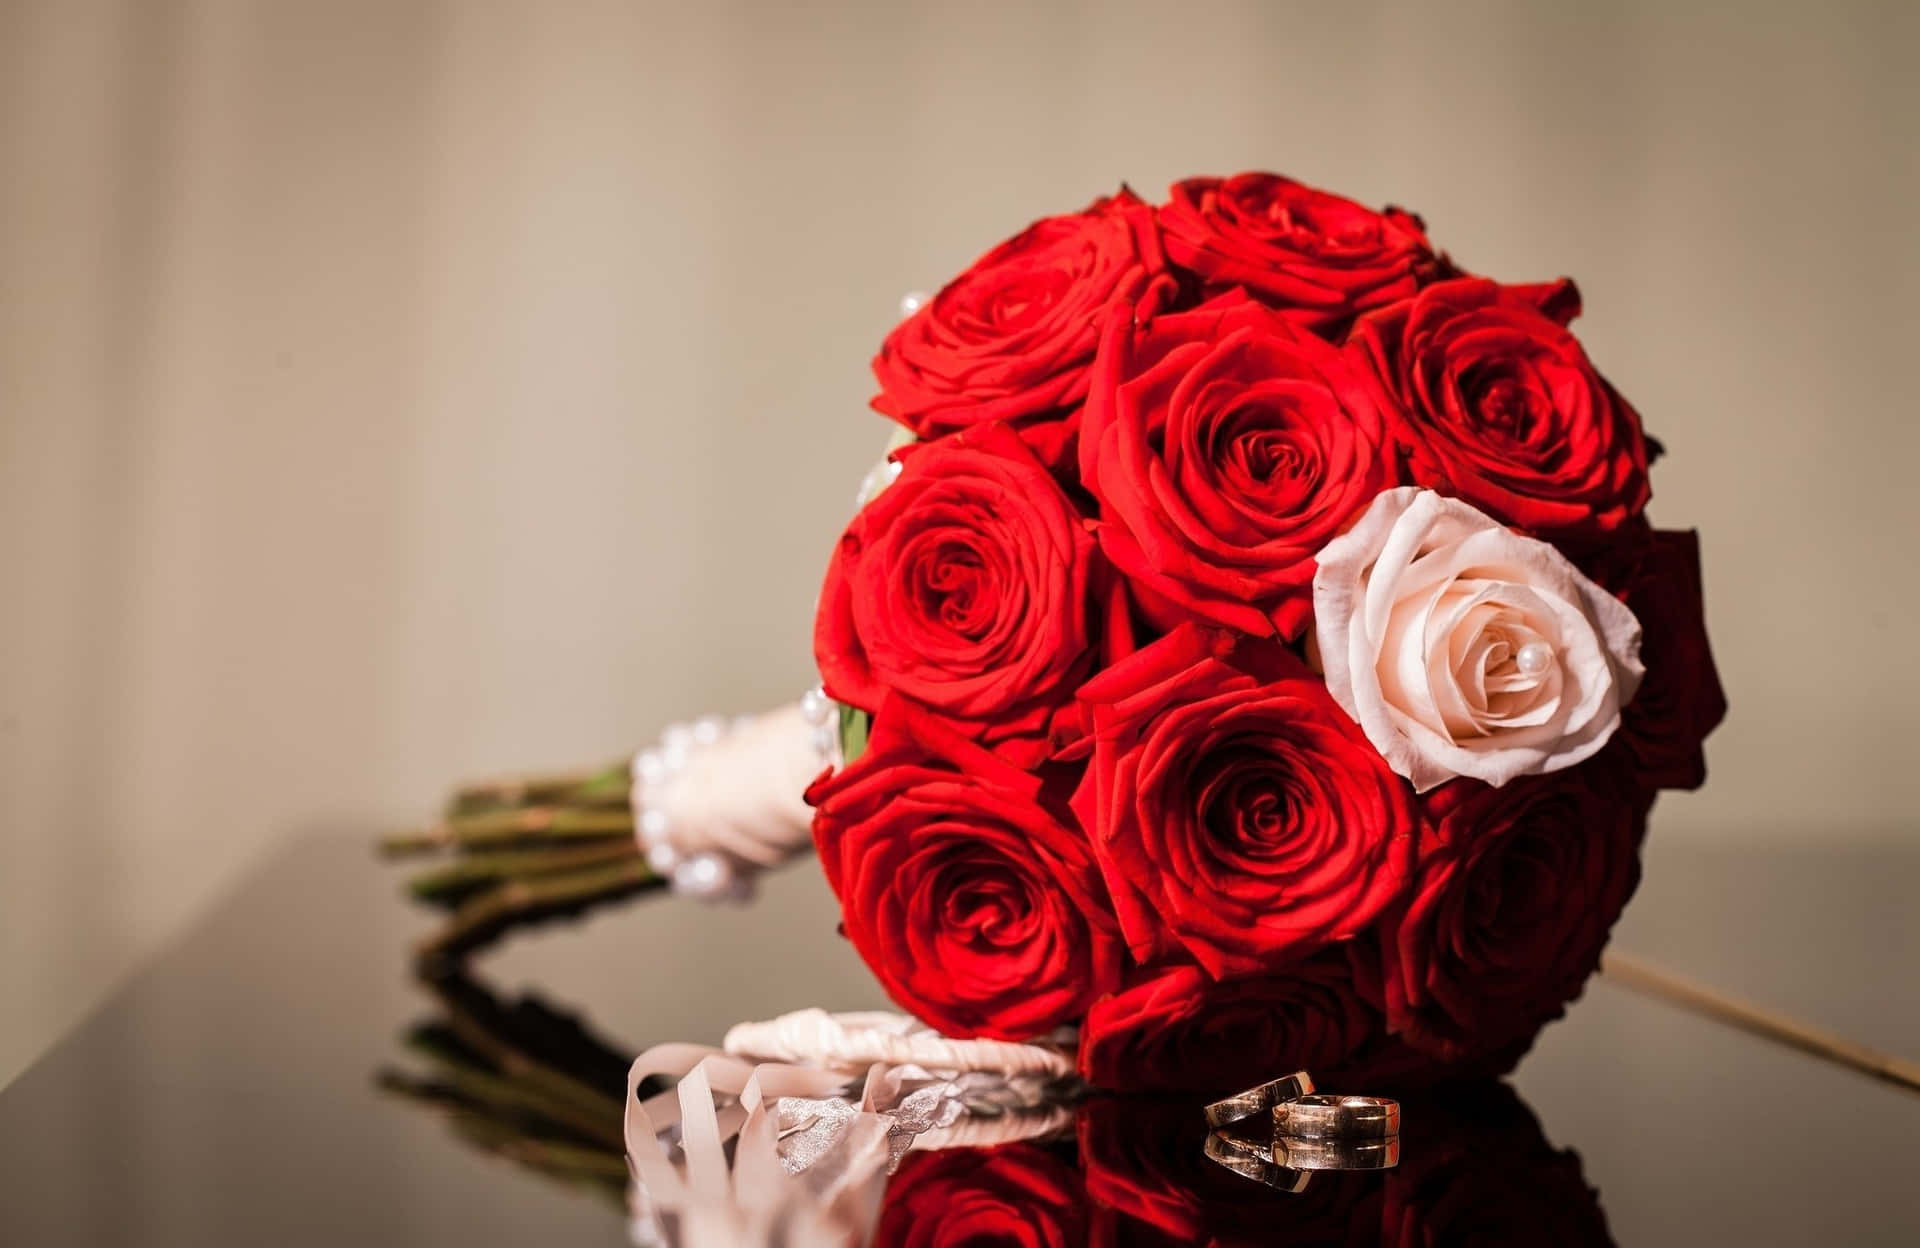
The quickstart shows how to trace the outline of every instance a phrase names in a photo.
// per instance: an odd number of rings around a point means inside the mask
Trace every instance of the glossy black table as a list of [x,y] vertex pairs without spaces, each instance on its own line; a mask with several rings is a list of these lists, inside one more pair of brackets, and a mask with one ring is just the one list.
[[[833,902],[810,863],[772,876],[755,906],[711,908],[663,895],[519,935],[475,962],[470,978],[428,986],[410,975],[407,951],[433,919],[400,899],[398,877],[373,860],[363,834],[316,834],[291,843],[0,1096],[0,1241],[9,1244],[617,1244],[627,1242],[614,1145],[577,1146],[607,1127],[591,1098],[629,1053],[664,1039],[715,1041],[729,1023],[810,1005],[852,1009],[885,1004],[851,950],[835,935]],[[1488,1219],[1460,1216],[1462,1202],[1491,1199],[1500,1242],[1554,1241],[1596,1229],[1581,1200],[1594,1187],[1609,1235],[1620,1244],[1911,1244],[1920,1241],[1920,1099],[1600,982],[1540,1042],[1512,1080],[1527,1108],[1482,1088],[1484,1115],[1578,1153],[1574,1181],[1544,1153],[1522,1162],[1477,1130],[1475,1109],[1432,1109],[1423,1132],[1410,1104],[1402,1175],[1426,1174],[1447,1150],[1448,1173],[1419,1179],[1418,1198],[1445,1213],[1436,1242],[1470,1242]],[[1920,997],[1913,970],[1920,947],[1920,854],[1896,849],[1815,851],[1667,843],[1655,831],[1644,884],[1617,933],[1618,947],[1896,1053],[1920,1054]],[[1185,1154],[1198,1144],[1147,1111],[1104,1106],[1078,1132],[1101,1181],[1183,1210],[1182,1172],[1214,1211],[1239,1220],[1244,1238],[1313,1243],[1331,1201],[1379,1199],[1362,1186],[1326,1186],[1288,1198]],[[447,1082],[445,1057],[488,1044],[490,1029],[561,1054],[574,1082],[575,1147],[547,1148],[434,1108],[489,1089]],[[1114,1144],[1180,1154],[1149,1160],[1162,1192],[1115,1170]],[[1144,1241],[1108,1216],[1097,1230],[1122,1242]],[[1075,1165],[1073,1140],[1053,1154]]]

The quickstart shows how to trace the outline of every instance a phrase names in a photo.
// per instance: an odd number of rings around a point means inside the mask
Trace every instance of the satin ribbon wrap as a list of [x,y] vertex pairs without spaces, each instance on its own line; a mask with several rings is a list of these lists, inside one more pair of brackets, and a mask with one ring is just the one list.
[[651,810],[665,817],[662,837],[682,858],[710,852],[723,853],[747,867],[773,867],[811,846],[811,812],[802,795],[826,763],[816,742],[816,728],[797,702],[738,720],[711,742],[684,740],[642,752],[672,761],[658,778],[649,779],[637,759],[631,803],[638,817]]
[[[633,1236],[636,1243],[691,1245],[780,1242],[797,1245],[851,1245],[863,1242],[877,1215],[886,1177],[908,1149],[987,1145],[1052,1133],[1071,1123],[1071,1109],[1060,1100],[1071,1061],[1051,1046],[949,1040],[898,1014],[833,1015],[814,1010],[733,1029],[726,1042],[732,1050],[770,1044],[783,1060],[761,1061],[727,1050],[673,1042],[643,1052],[630,1069],[624,1128],[633,1188]],[[862,1054],[887,1045],[898,1055],[958,1059],[963,1065],[936,1069],[911,1061],[873,1061]],[[641,1101],[639,1087],[650,1075],[678,1078],[676,1087]]]

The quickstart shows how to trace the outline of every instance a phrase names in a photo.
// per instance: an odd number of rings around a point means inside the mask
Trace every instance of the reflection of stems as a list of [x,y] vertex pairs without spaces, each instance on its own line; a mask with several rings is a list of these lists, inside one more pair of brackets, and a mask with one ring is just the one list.
[[619,1119],[608,1116],[606,1100],[600,1098],[598,1106],[583,1106],[551,1094],[538,1076],[530,1072],[531,1063],[524,1064],[521,1070],[492,1073],[458,1063],[423,1039],[415,1041],[413,1048],[424,1055],[447,1059],[441,1079],[458,1100],[492,1109],[497,1116],[510,1117],[520,1112],[550,1124],[558,1124],[612,1148],[623,1148],[623,1136]]
[[[454,984],[434,983],[430,986],[447,1011],[449,1027],[464,1046],[488,1060],[509,1078],[528,1082],[556,1103],[592,1115],[588,1123],[588,1132],[604,1138],[601,1128],[608,1099],[606,1092],[536,1059],[501,1035],[499,1022],[463,1008]],[[623,1146],[623,1137],[616,1121],[611,1143]],[[568,1054],[556,1055],[564,1062]]]
[[629,1172],[625,1156],[515,1136],[511,1132],[480,1120],[456,1119],[456,1128],[478,1144],[511,1159],[561,1176],[617,1183],[622,1190],[622,1206]]
[[421,977],[440,1008],[441,1016],[411,1028],[406,1047],[432,1066],[425,1076],[389,1069],[376,1074],[379,1088],[405,1101],[444,1113],[458,1135],[476,1147],[562,1181],[584,1186],[624,1210],[628,1172],[624,1158],[623,1111],[630,1054],[610,1046],[575,1019],[528,997],[505,1004],[479,982],[463,974]]
[[516,876],[460,904],[447,924],[420,945],[418,954],[425,962],[454,957],[486,941],[517,922],[577,912],[591,905],[625,897],[662,883],[629,841],[630,852],[612,865],[530,878]]
[[1624,953],[1608,950],[1601,959],[1602,975],[1631,989],[1792,1048],[1847,1067],[1914,1092],[1920,1092],[1920,1063],[1890,1056],[1799,1021],[1680,978]]
[[628,1173],[623,1151],[613,1152],[526,1135],[512,1125],[483,1116],[488,1108],[467,1102],[443,1084],[387,1070],[378,1073],[377,1082],[382,1091],[427,1108],[445,1113],[453,1129],[483,1151],[524,1164],[560,1180],[590,1187],[624,1212]]

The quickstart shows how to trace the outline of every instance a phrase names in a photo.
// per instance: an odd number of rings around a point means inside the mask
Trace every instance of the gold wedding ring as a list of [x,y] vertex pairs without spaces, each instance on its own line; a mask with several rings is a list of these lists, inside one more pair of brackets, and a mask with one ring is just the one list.
[[1277,1108],[1286,1103],[1314,1093],[1314,1085],[1310,1075],[1302,1070],[1210,1104],[1205,1109],[1206,1120],[1210,1128],[1218,1128]]
[[1275,1135],[1310,1140],[1339,1139],[1343,1140],[1374,1139],[1395,1136],[1399,1133],[1401,1114],[1398,1102],[1387,1098],[1309,1094],[1278,1101],[1271,1106]]

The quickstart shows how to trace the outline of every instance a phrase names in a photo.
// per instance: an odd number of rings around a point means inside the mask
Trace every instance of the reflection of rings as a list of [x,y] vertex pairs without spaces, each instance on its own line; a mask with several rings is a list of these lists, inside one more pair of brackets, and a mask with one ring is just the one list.
[[1265,1152],[1222,1133],[1212,1133],[1206,1141],[1205,1154],[1211,1160],[1243,1176],[1287,1193],[1298,1193],[1306,1187],[1311,1178],[1309,1171],[1292,1169],[1275,1163]]
[[1315,1090],[1310,1074],[1303,1070],[1247,1090],[1208,1105],[1205,1111],[1208,1126],[1215,1128],[1264,1112],[1283,1102],[1310,1094]]
[[1308,1095],[1276,1103],[1272,1110],[1275,1133],[1281,1136],[1312,1138],[1376,1138],[1397,1135],[1400,1129],[1400,1108],[1397,1102],[1387,1098],[1323,1095]]
[[1304,1171],[1331,1170],[1369,1170],[1394,1168],[1399,1163],[1401,1146],[1398,1136],[1368,1139],[1312,1139],[1281,1137],[1272,1142],[1273,1162],[1290,1169]]

